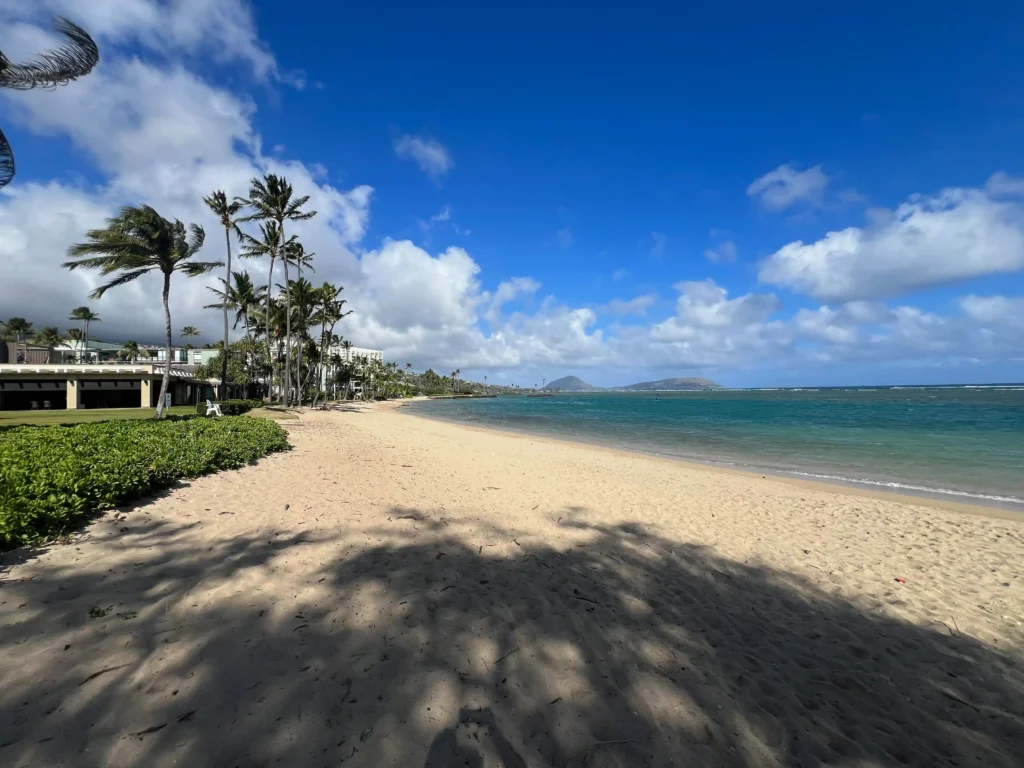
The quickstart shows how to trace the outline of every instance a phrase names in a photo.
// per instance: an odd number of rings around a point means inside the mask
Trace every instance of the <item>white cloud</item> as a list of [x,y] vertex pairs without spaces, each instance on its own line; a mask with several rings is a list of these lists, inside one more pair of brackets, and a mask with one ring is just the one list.
[[540,283],[528,277],[516,277],[501,283],[490,298],[490,305],[486,314],[487,320],[492,324],[497,323],[503,306],[522,295],[530,295],[536,293],[541,287]]
[[559,247],[564,248],[570,248],[574,242],[574,238],[571,227],[567,226],[560,229],[556,232],[556,237]]
[[1008,273],[1024,268],[1024,211],[1019,204],[995,200],[984,191],[973,189],[946,189],[935,197],[915,195],[885,218],[876,211],[869,226],[830,232],[818,242],[808,244],[798,241],[786,245],[762,263],[758,277],[762,282],[794,289],[826,301],[899,296],[917,290],[991,274]]
[[[46,23],[55,15],[67,16],[80,24],[98,41],[106,59],[109,49],[121,50],[127,45],[138,44],[169,57],[183,54],[209,56],[219,62],[237,61],[247,65],[258,79],[281,79],[275,58],[259,39],[248,4],[240,0],[101,0],[97,2],[78,0],[33,0],[30,4],[19,0],[0,0],[0,17]],[[290,74],[284,80],[296,80]]]
[[1024,195],[1024,179],[1016,179],[1001,171],[995,173],[987,180],[985,190],[994,197],[1013,196]]
[[762,205],[771,211],[782,211],[798,203],[804,202],[814,206],[821,205],[829,179],[819,165],[802,171],[790,164],[784,164],[753,181],[747,189],[747,196],[758,198]]
[[960,305],[965,314],[974,321],[989,326],[1024,329],[1024,297],[1010,298],[1003,296],[993,296],[985,297],[973,295],[969,295],[961,298]]
[[446,204],[438,213],[432,215],[426,220],[419,219],[418,223],[420,228],[426,232],[430,230],[439,224],[451,221],[453,212],[451,206]]
[[603,309],[614,314],[626,316],[633,315],[644,316],[647,312],[657,301],[657,296],[653,294],[641,295],[629,300],[625,300],[618,298],[613,298]]
[[413,161],[432,179],[436,181],[454,167],[454,161],[449,151],[439,142],[433,139],[406,134],[397,140],[394,145],[395,154],[400,158]]
[[725,240],[714,247],[704,250],[704,257],[713,263],[723,263],[736,261],[737,255],[737,249],[735,243],[730,240]]
[[[431,252],[402,239],[364,245],[374,196],[371,186],[333,187],[323,167],[262,152],[253,102],[242,92],[217,85],[186,60],[167,62],[174,50],[223,62],[216,40],[240,33],[212,24],[194,44],[186,33],[168,28],[168,39],[158,40],[148,32],[128,30],[123,19],[140,18],[142,26],[155,2],[119,0],[82,6],[108,43],[102,66],[93,75],[56,92],[41,94],[0,93],[5,111],[33,133],[68,138],[101,173],[104,181],[93,186],[56,180],[33,181],[32,155],[25,157],[15,182],[0,192],[0,303],[6,315],[26,315],[38,325],[69,326],[68,311],[88,301],[104,318],[95,331],[104,338],[155,341],[163,334],[158,279],[147,277],[93,302],[86,297],[98,282],[95,273],[60,269],[67,247],[125,204],[147,202],[166,215],[203,224],[209,235],[203,257],[221,258],[224,236],[200,198],[215,189],[241,195],[254,175],[270,172],[286,174],[299,194],[309,194],[317,217],[292,228],[316,254],[314,279],[343,285],[352,313],[336,330],[357,344],[382,347],[390,359],[442,370],[588,367],[680,371],[773,365],[800,366],[812,361],[1004,359],[1019,347],[1022,298],[964,296],[960,315],[944,317],[912,307],[854,301],[805,310],[786,320],[773,293],[729,294],[713,281],[680,282],[673,315],[639,320],[656,312],[654,294],[608,303],[622,324],[604,327],[594,309],[568,306],[551,297],[537,301],[540,284],[529,276],[513,277],[488,290],[479,264],[466,249],[451,247]],[[207,340],[219,337],[219,315],[203,309],[213,278],[176,280],[171,290],[174,326],[197,325]],[[876,218],[863,242],[909,218],[899,212]],[[7,24],[5,34],[19,36],[30,52],[39,51],[33,27]],[[233,0],[211,1],[208,20],[243,6]],[[234,262],[264,282],[266,264],[238,261]],[[255,67],[264,46],[253,37],[256,53],[231,55]],[[991,199],[992,191],[979,202],[966,197],[955,205],[1011,206]],[[668,238],[657,232],[651,234],[652,255],[662,255]],[[0,0],[0,23],[13,19],[10,8],[26,4]],[[990,220],[1017,222],[1010,206]],[[447,206],[431,218],[455,224]],[[246,15],[240,28],[244,39],[253,25]],[[168,2],[165,7],[184,12],[187,3]],[[58,8],[55,0],[44,0],[46,13]],[[143,47],[126,56],[127,45]]]

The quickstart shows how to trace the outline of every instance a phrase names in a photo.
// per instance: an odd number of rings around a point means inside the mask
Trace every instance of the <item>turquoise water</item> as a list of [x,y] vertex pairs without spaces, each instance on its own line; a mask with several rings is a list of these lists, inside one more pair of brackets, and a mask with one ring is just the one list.
[[633,393],[563,394],[548,398],[502,397],[495,399],[434,400],[410,404],[409,409],[421,415],[461,423],[613,446],[666,456],[856,484],[1024,509],[1024,384],[986,387],[932,387],[777,390],[732,390],[717,392]]

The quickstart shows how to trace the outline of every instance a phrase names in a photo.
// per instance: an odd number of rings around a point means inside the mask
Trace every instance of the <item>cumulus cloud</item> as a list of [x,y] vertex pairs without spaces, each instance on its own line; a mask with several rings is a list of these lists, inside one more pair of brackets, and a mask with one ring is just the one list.
[[[784,317],[780,300],[769,292],[730,293],[711,280],[678,282],[671,316],[655,316],[655,294],[616,300],[599,309],[619,316],[607,328],[596,310],[536,296],[542,286],[529,275],[489,281],[470,251],[455,247],[426,250],[405,239],[366,242],[375,192],[367,182],[344,188],[330,185],[322,166],[263,153],[253,101],[241,91],[217,83],[208,62],[239,63],[275,78],[244,2],[210,0],[197,10],[207,25],[196,33],[169,23],[164,37],[148,18],[154,7],[182,14],[192,7],[184,0],[120,0],[87,4],[42,0],[36,4],[0,0],[0,19],[6,35],[31,53],[47,46],[37,44],[50,12],[70,12],[107,42],[103,64],[90,77],[49,94],[2,92],[3,109],[18,125],[39,135],[65,138],[100,172],[101,182],[87,184],[58,179],[35,180],[29,154],[15,183],[0,191],[0,304],[6,313],[66,328],[69,309],[87,302],[104,317],[95,332],[113,340],[158,341],[163,331],[159,279],[146,277],[91,303],[86,296],[98,284],[95,273],[60,269],[67,247],[126,204],[150,203],[167,216],[202,224],[209,235],[204,257],[221,258],[220,228],[200,199],[215,189],[243,195],[253,175],[284,173],[319,215],[292,228],[317,255],[315,279],[343,285],[352,313],[336,329],[355,344],[383,348],[388,359],[445,370],[589,367],[681,371],[842,360],[999,360],[1019,349],[1021,297],[965,295],[956,314],[944,317],[914,307],[855,300],[875,295],[863,286],[893,280],[878,249],[887,235],[912,252],[940,253],[938,241],[962,230],[1016,246],[1019,230],[1011,180],[996,176],[986,191],[953,195],[941,205],[916,198],[890,215],[878,215],[856,241],[868,278],[829,254],[802,271],[776,254],[762,267],[762,280],[819,293],[829,304]],[[209,340],[219,337],[219,315],[202,309],[215,277],[174,281],[171,297],[175,326],[197,325]],[[967,249],[970,263],[1012,265],[995,259],[991,242]],[[922,222],[952,216],[941,234],[911,236],[900,228],[931,232]],[[234,264],[265,282],[267,265],[237,260]],[[895,276],[928,271],[927,259],[917,256]],[[451,159],[444,148],[425,169],[451,169]],[[661,255],[668,238],[656,232],[651,234],[652,255]],[[447,206],[432,219],[455,223]],[[830,288],[828,270],[835,269],[841,288]]]
[[486,314],[488,321],[493,324],[498,322],[502,309],[506,304],[523,295],[532,295],[540,289],[541,284],[532,278],[526,277],[515,277],[501,283],[490,298],[489,307]]
[[181,55],[208,56],[219,62],[237,61],[247,65],[258,79],[281,79],[294,82],[298,79],[293,73],[281,78],[275,58],[259,38],[248,4],[240,0],[103,0],[99,2],[84,2],[80,0],[34,0],[30,4],[18,0],[0,0],[0,15],[35,22],[46,22],[54,15],[67,16],[83,26],[101,45],[101,50],[123,50],[127,45],[137,44],[168,57]]
[[965,314],[971,319],[987,326],[991,326],[1024,329],[1024,297],[1011,298],[1003,296],[985,296],[969,295],[961,298],[960,305]]
[[747,188],[747,196],[758,199],[765,208],[773,211],[780,212],[799,203],[805,203],[815,206],[820,206],[829,180],[820,165],[802,171],[790,164],[784,164],[753,181]]
[[1013,272],[1024,268],[1024,211],[1018,203],[998,200],[982,189],[946,189],[933,198],[915,194],[887,217],[875,212],[868,226],[830,232],[814,243],[793,242],[778,250],[761,264],[759,278],[762,282],[803,292],[827,302],[900,296],[917,290],[992,274]]
[[394,148],[396,154],[399,158],[415,162],[423,172],[436,181],[454,167],[454,161],[450,153],[444,145],[434,139],[406,134],[395,141]]

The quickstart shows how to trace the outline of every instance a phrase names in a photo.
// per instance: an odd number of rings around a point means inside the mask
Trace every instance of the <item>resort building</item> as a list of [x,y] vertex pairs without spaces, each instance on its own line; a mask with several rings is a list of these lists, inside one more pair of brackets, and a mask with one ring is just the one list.
[[[148,408],[156,406],[164,370],[163,366],[146,363],[110,363],[74,364],[39,362],[0,362],[0,410],[51,410],[89,408]],[[190,405],[201,399],[215,397],[216,386],[197,379],[194,373],[186,369],[172,366],[168,394],[171,405]]]
[[346,348],[344,345],[335,345],[328,348],[328,356],[338,355],[343,363],[351,363],[364,359],[368,362],[378,361],[383,363],[383,351],[379,350],[352,346]]
[[[383,363],[384,355],[382,350],[342,345],[334,345],[327,348],[327,356],[332,359],[336,354],[343,365],[348,364],[358,364],[364,361],[368,363],[377,362]],[[363,390],[362,381],[358,378],[348,380],[346,391],[356,397],[361,397]],[[321,388],[327,390],[335,386],[327,384],[328,370],[325,365],[321,370]],[[331,389],[331,394],[337,396],[337,390]]]

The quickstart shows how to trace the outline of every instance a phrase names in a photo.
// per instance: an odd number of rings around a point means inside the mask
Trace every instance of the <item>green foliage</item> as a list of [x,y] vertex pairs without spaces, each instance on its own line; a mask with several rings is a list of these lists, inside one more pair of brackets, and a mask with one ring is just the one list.
[[[216,402],[220,407],[221,411],[224,416],[235,415],[242,415],[253,409],[264,406],[263,400],[253,399],[235,399]],[[205,399],[197,404],[196,409],[198,413],[205,414],[206,406]]]
[[84,521],[94,511],[112,507],[174,484],[177,480],[244,466],[270,453],[289,449],[285,431],[273,421],[240,417],[216,419],[188,418],[163,421],[127,421],[46,427],[18,427],[0,433],[0,549],[37,541],[57,535]]

